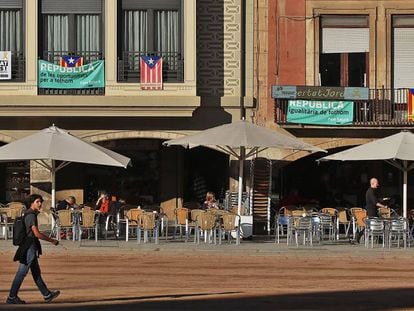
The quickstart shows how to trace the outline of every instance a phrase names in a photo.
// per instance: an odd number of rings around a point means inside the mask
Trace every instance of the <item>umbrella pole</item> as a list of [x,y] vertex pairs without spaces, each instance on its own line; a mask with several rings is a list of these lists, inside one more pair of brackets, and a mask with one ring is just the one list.
[[407,174],[408,170],[407,166],[408,164],[406,160],[404,160],[403,163],[403,217],[407,218]]
[[238,190],[238,215],[241,215],[242,194],[243,190],[243,175],[244,165],[245,151],[245,147],[241,147],[240,150],[239,167],[239,171]]
[[52,166],[50,171],[51,173],[51,208],[55,209],[55,188],[56,184],[55,177],[56,174],[54,173],[56,172],[55,165],[55,160],[52,160]]

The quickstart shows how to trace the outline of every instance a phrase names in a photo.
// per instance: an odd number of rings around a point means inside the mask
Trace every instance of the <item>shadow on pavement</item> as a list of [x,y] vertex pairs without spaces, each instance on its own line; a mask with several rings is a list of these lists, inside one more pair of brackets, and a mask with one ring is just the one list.
[[83,301],[74,303],[66,300],[58,300],[50,304],[33,304],[21,306],[0,305],[0,309],[5,310],[57,310],[61,311],[78,310],[90,311],[95,310],[104,311],[155,310],[207,310],[211,311],[222,310],[344,310],[394,310],[398,309],[409,310],[414,309],[413,288],[392,288],[388,289],[353,291],[319,292],[302,294],[274,295],[249,297],[217,297],[217,295],[225,295],[240,294],[234,292],[216,293],[214,298],[201,297],[212,294],[201,293],[196,295],[192,294],[168,295],[114,298],[97,301]]

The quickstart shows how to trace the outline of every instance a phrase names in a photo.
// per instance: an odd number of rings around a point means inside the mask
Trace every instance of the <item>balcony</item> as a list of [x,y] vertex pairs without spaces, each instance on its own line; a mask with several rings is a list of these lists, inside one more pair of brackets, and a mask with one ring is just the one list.
[[[369,89],[369,100],[354,100],[354,114],[352,124],[336,126],[337,127],[394,127],[410,127],[414,126],[414,121],[408,121],[407,115],[408,109],[408,89]],[[300,124],[287,122],[288,99],[276,99],[274,115],[276,123],[282,126],[291,127],[296,127],[303,126]],[[311,127],[314,125],[306,125],[307,127]]]
[[149,55],[162,57],[163,61],[163,67],[162,74],[164,83],[180,83],[184,82],[184,61],[180,53],[172,52],[158,52],[128,51],[124,51],[121,58],[118,59],[118,82],[125,83],[140,83],[140,57]]
[[[86,64],[98,60],[102,60],[102,52],[98,51],[83,51],[79,52],[57,51],[44,51],[42,59],[51,63],[59,65],[60,63],[60,58],[65,55],[83,56],[83,63]],[[65,89],[43,88],[38,88],[38,94],[41,95],[105,95],[105,88],[98,88],[76,89]]]
[[11,51],[11,80],[0,80],[0,83],[17,82],[24,82],[25,80],[25,69],[26,61],[23,52]]

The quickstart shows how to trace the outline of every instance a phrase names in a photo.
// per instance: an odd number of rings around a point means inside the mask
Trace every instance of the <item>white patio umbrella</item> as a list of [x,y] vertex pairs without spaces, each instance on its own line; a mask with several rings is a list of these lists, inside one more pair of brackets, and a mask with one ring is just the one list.
[[315,152],[327,152],[322,149],[306,143],[294,137],[288,136],[280,133],[251,123],[244,120],[231,123],[204,130],[196,134],[175,139],[164,142],[164,145],[170,146],[173,145],[180,145],[189,148],[193,148],[199,146],[213,147],[227,154],[232,155],[239,160],[239,176],[238,199],[238,213],[240,214],[242,196],[243,174],[243,167],[244,160],[257,152],[260,152],[270,147],[274,148],[300,150]]
[[408,131],[402,131],[402,132],[380,139],[355,147],[324,157],[318,160],[322,161],[327,160],[353,161],[372,160],[383,160],[397,168],[403,172],[403,216],[407,217],[407,175],[410,170],[414,168],[414,162],[409,165],[408,161],[414,161],[414,134]]
[[[110,150],[93,143],[87,142],[53,125],[36,133],[17,140],[0,147],[0,161],[4,162],[9,161],[18,161],[33,160],[50,171],[52,183],[52,194],[51,192],[52,207],[55,207],[55,178],[56,172],[72,162],[104,165],[122,167],[126,168],[130,161],[129,158]],[[62,161],[57,167],[56,161]],[[45,162],[51,160],[51,164]]]

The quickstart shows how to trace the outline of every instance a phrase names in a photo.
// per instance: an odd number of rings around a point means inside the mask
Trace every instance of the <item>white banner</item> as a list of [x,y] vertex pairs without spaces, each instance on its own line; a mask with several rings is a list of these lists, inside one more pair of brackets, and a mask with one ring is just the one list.
[[0,80],[11,80],[11,52],[9,51],[0,51]]

